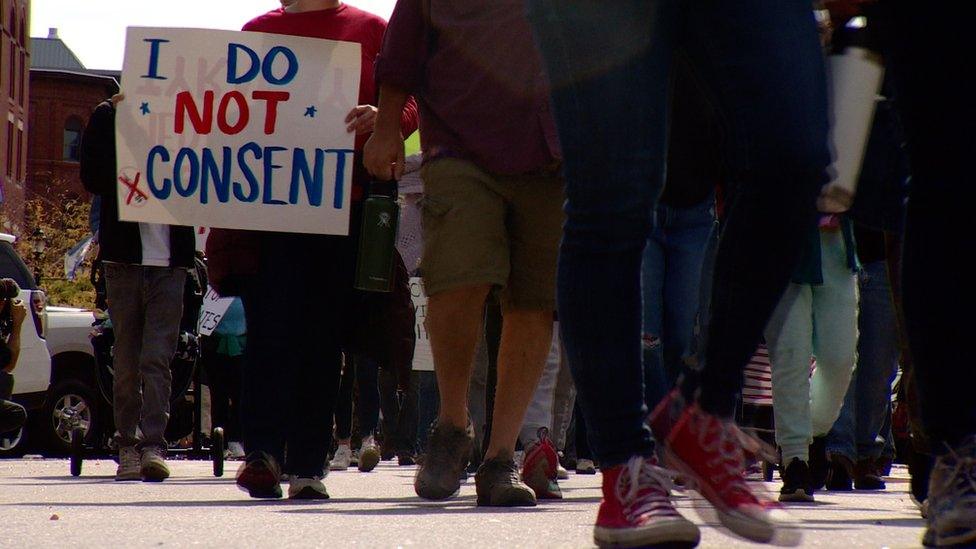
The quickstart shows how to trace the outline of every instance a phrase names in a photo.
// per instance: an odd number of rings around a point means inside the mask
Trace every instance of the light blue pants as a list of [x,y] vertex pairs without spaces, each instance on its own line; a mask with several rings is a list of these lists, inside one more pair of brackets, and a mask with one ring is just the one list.
[[[857,323],[857,301],[856,278],[848,266],[844,241],[840,231],[821,231],[823,285],[790,283],[767,325],[766,338],[771,360],[776,440],[782,451],[783,463],[787,464],[795,457],[808,462],[808,448],[814,436],[825,435],[831,428],[841,409],[856,361]],[[816,358],[817,368],[810,377],[811,355]]]

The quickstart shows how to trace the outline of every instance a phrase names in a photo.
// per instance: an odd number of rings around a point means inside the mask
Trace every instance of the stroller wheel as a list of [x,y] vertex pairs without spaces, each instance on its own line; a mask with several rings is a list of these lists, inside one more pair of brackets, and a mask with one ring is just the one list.
[[225,448],[224,431],[220,426],[213,429],[211,436],[211,456],[213,463],[213,473],[215,477],[222,477],[224,470],[224,456]]
[[84,457],[84,444],[85,430],[81,427],[76,427],[71,430],[70,455],[70,472],[72,476],[76,477],[80,476],[82,469],[82,465]]

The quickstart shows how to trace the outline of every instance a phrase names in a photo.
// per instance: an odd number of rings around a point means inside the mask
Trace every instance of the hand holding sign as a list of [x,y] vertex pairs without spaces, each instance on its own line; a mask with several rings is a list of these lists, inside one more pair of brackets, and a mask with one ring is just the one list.
[[[361,55],[359,44],[271,34],[188,29],[129,28],[123,76],[128,100],[118,104],[117,131],[120,218],[129,221],[304,233],[347,234],[354,137],[344,130],[351,121],[357,130],[372,125],[372,116],[344,98],[358,97]],[[345,119],[350,112],[358,112],[354,119]]]

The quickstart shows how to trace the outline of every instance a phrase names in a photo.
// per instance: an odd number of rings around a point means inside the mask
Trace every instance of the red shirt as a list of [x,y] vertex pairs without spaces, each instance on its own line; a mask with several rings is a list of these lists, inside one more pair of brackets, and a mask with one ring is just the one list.
[[[376,105],[378,92],[374,79],[374,64],[382,45],[387,22],[381,17],[342,3],[338,8],[325,10],[295,13],[286,12],[280,8],[259,16],[245,24],[242,30],[361,43],[362,59],[359,99],[359,104]],[[368,134],[356,136],[355,144],[356,158],[353,180],[354,187],[353,200],[361,199],[362,186],[368,176],[362,167],[361,156]],[[402,113],[401,130],[405,137],[411,134],[418,128],[418,114],[416,102],[411,97]]]
[[[549,87],[525,12],[524,0],[399,0],[394,10],[380,56],[376,63],[378,82],[417,95],[421,108],[421,138],[426,161],[442,156],[460,157],[474,162],[487,171],[506,175],[533,172],[552,167],[561,156],[554,121],[549,109]],[[430,9],[425,15],[425,1]]]

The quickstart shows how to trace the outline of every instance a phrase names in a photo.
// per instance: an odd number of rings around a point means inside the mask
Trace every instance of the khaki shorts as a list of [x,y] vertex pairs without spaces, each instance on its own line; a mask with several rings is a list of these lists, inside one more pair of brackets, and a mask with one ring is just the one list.
[[431,161],[421,171],[426,196],[421,201],[424,241],[424,250],[421,267],[427,294],[432,295],[456,288],[488,284],[501,291],[500,297],[503,309],[536,310],[555,310],[556,264],[564,217],[563,210],[564,195],[562,179],[557,175],[497,176],[484,171],[471,162],[450,158]]

